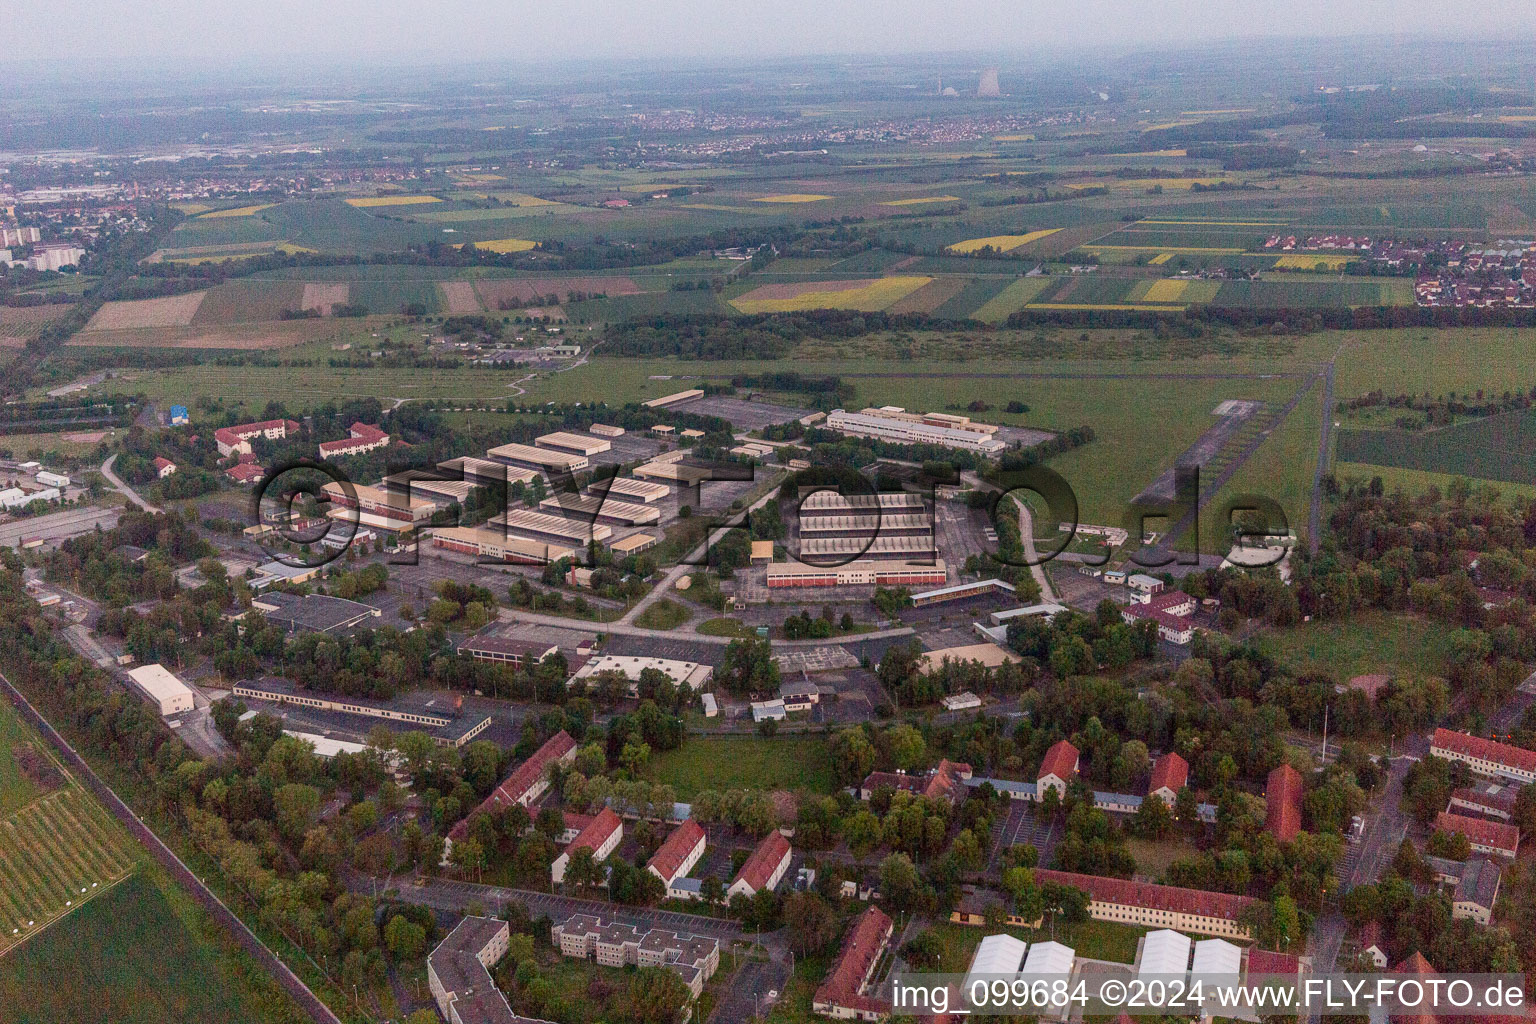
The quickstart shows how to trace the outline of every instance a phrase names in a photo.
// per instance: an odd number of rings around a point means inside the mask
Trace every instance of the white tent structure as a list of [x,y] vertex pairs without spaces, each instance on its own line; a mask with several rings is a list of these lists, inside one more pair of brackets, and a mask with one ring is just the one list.
[[1141,959],[1137,971],[1137,977],[1160,976],[1183,976],[1186,972],[1190,961],[1191,941],[1189,937],[1169,929],[1162,929],[1147,933],[1143,943]]
[[1005,976],[1010,979],[1016,976],[1025,957],[1026,943],[1011,935],[1000,933],[984,937],[973,956],[967,976],[965,990],[969,992],[974,980],[993,980],[998,976]]
[[1035,943],[1030,947],[1028,955],[1021,973],[1028,975],[1070,975],[1075,959],[1075,950],[1059,942],[1048,941]]
[[1193,977],[1215,980],[1224,976],[1234,981],[1240,974],[1242,955],[1242,949],[1226,940],[1213,938],[1195,942],[1192,972]]

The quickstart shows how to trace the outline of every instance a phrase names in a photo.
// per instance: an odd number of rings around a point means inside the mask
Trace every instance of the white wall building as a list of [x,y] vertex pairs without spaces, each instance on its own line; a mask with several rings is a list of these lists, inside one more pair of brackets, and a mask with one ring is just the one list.
[[156,663],[128,670],[128,675],[148,697],[156,703],[162,717],[192,710],[194,706],[194,692],[189,686],[160,664]]

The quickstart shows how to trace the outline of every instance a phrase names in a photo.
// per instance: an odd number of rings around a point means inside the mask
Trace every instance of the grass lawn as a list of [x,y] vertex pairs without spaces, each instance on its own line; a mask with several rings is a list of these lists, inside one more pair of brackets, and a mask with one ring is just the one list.
[[680,801],[686,801],[702,790],[754,789],[771,790],[782,789],[832,793],[835,785],[823,737],[791,736],[770,738],[734,735],[690,738],[681,748],[652,756],[643,773],[649,781],[673,785]]
[[[1362,463],[1334,462],[1334,474],[1343,485],[1352,479],[1366,481],[1376,476],[1381,476],[1387,494],[1400,490],[1409,495],[1423,494],[1431,487],[1437,487],[1443,492],[1458,478],[1454,475],[1403,468],[1378,466]],[[1528,500],[1536,496],[1536,487],[1507,481],[1491,481],[1471,480],[1474,487],[1490,487],[1504,498]]]
[[685,606],[666,598],[660,598],[644,610],[635,620],[636,624],[644,628],[663,630],[674,629],[686,621],[690,613]]
[[1441,622],[1412,615],[1394,615],[1381,612],[1365,612],[1345,622],[1311,622],[1289,629],[1267,631],[1257,639],[1262,649],[1294,672],[1327,671],[1343,681],[1360,674],[1381,672],[1405,676],[1424,677],[1444,674],[1454,628]]
[[1173,862],[1182,858],[1194,856],[1198,851],[1190,844],[1175,837],[1159,841],[1132,838],[1127,840],[1129,849],[1136,861],[1139,876],[1144,875],[1153,879],[1159,879]]
[[221,950],[216,926],[171,884],[142,871],[90,902],[39,936],[0,959],[0,1006],[7,1024],[95,1024],[171,1024],[175,1022],[292,1020],[296,1011],[257,967]]
[[712,636],[735,637],[756,637],[755,629],[732,617],[716,617],[700,623],[697,628],[697,632]]
[[830,969],[836,952],[835,948],[812,955],[795,958],[793,973],[779,999],[767,1017],[768,1024],[809,1024],[825,1019],[812,1014],[812,1003],[815,991]]
[[21,771],[16,755],[21,746],[26,745],[39,752],[47,749],[40,739],[18,720],[9,702],[0,702],[0,819],[5,818],[41,795],[42,790]]
[[[1057,924],[1053,932],[1049,927],[1039,930],[1005,927],[1005,931],[1029,943],[1054,939],[1073,948],[1078,956],[1129,964],[1134,961],[1138,940],[1145,930],[1117,923],[1091,920],[1080,924]],[[963,973],[968,969],[976,948],[989,931],[985,928],[942,922],[931,926],[942,945],[939,973]]]

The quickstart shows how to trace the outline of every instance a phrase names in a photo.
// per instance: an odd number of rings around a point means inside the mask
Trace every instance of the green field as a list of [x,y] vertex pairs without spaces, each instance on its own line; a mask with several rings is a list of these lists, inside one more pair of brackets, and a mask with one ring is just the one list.
[[1532,485],[1536,483],[1536,467],[1529,456],[1536,441],[1536,409],[1495,415],[1434,430],[1414,431],[1395,430],[1339,429],[1336,439],[1336,457],[1342,461]]
[[834,784],[824,737],[783,736],[770,739],[753,736],[720,736],[716,737],[692,737],[679,749],[653,755],[643,773],[648,781],[673,785],[679,800],[686,801],[702,790],[754,789],[771,790],[781,789],[828,793],[833,792]]
[[259,981],[241,975],[235,962],[214,946],[213,926],[182,894],[164,888],[146,872],[139,872],[81,907],[79,911],[0,960],[0,1016],[9,1024],[188,1024],[290,1020],[292,1012],[258,972]]
[[19,758],[23,746],[42,755],[45,750],[41,740],[23,725],[8,703],[0,702],[0,818],[5,818],[28,804],[42,794],[43,790],[31,780],[21,769]]
[[[1431,473],[1414,470],[1335,461],[1332,471],[1340,483],[1367,482],[1373,477],[1381,476],[1386,494],[1399,490],[1408,495],[1422,494],[1433,486],[1443,492],[1459,478],[1450,474]],[[1536,487],[1505,482],[1491,483],[1476,481],[1477,486],[1491,488],[1492,492],[1510,500],[1536,500]]]
[[1259,637],[1260,648],[1295,673],[1318,671],[1329,673],[1342,682],[1358,674],[1383,673],[1416,677],[1443,676],[1455,629],[1441,622],[1412,615],[1393,615],[1381,612],[1361,612],[1344,622],[1313,621],[1285,630],[1266,632]]
[[[1129,964],[1135,961],[1138,940],[1145,930],[1117,923],[1090,920],[1079,924],[1057,923],[1054,928],[1036,930],[1005,926],[1004,931],[1029,943],[1053,939],[1072,947],[1079,957]],[[988,932],[986,928],[943,922],[932,926],[942,945],[941,962],[937,970],[941,973],[963,973],[968,969],[976,948]]]

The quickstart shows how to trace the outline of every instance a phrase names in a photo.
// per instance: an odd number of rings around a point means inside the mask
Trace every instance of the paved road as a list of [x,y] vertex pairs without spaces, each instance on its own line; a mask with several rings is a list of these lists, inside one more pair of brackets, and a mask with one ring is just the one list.
[[[498,916],[506,903],[514,901],[523,903],[534,916],[544,912],[557,922],[581,912],[645,928],[658,927],[690,932],[729,942],[743,938],[740,924],[736,921],[657,909],[622,906],[606,902],[456,880],[432,879],[424,887],[406,883],[398,887],[397,898],[403,901],[453,913],[460,913],[467,904],[477,902]],[[348,886],[358,891],[368,891],[371,879],[348,878]]]
[[95,773],[89,765],[4,676],[0,674],[0,687],[18,711],[58,752],[82,781],[210,915],[227,929],[246,952],[259,962],[317,1024],[341,1024],[340,1019],[189,869]]
[[[701,571],[705,568],[705,559],[711,540],[717,540],[724,535],[728,528],[723,526],[710,531],[704,540],[665,575],[662,580],[637,602],[614,624],[609,625],[609,631],[613,631],[612,625],[629,625],[647,608],[669,592],[682,576]],[[735,517],[737,522],[744,523],[748,513],[756,510],[778,496],[778,490],[775,486],[770,488],[753,504]]]
[[112,468],[118,455],[114,454],[104,461],[100,468],[101,474],[114,489],[129,499],[134,504],[147,512],[161,512],[159,508],[150,504],[114,473]]
[[23,518],[0,526],[0,546],[17,546],[22,537],[39,536],[51,541],[59,541],[91,532],[98,526],[105,530],[115,526],[122,513],[121,507],[103,507],[73,508],[48,514]]

